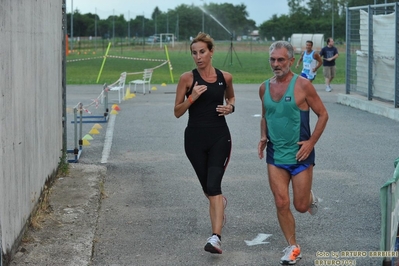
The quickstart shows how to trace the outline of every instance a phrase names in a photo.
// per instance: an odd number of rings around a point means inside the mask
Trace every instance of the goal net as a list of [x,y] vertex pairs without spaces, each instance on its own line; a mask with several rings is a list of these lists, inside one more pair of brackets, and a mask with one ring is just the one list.
[[160,36],[160,47],[163,48],[161,47],[165,44],[171,44],[173,48],[174,47],[174,43],[175,39],[174,34],[170,33],[161,33]]

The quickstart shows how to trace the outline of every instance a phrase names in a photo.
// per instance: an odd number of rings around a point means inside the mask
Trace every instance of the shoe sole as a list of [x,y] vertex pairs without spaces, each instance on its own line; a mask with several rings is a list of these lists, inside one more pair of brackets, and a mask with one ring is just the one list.
[[294,265],[303,257],[297,257],[296,261],[294,262],[284,261],[280,261],[280,264],[283,265]]
[[293,263],[287,262],[281,262],[280,260],[280,264],[283,265],[296,265],[297,261]]
[[222,250],[215,247],[212,244],[208,243],[207,243],[204,248],[204,250],[213,254],[222,254]]

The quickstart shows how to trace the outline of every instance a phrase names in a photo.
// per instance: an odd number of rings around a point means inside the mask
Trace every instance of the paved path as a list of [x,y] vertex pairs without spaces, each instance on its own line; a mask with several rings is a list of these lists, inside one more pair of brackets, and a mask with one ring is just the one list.
[[[94,247],[94,265],[114,264],[119,265],[276,265],[286,244],[277,223],[273,201],[267,182],[265,163],[257,158],[256,150],[259,137],[259,124],[260,104],[257,85],[235,85],[237,112],[227,118],[233,138],[232,157],[223,182],[223,191],[229,200],[227,211],[228,222],[223,232],[223,255],[217,256],[204,253],[203,247],[210,232],[207,202],[202,194],[197,180],[183,150],[183,133],[187,119],[186,115],[177,120],[173,115],[174,97],[174,87],[160,87],[149,95],[138,95],[120,105],[121,110],[116,119],[111,155],[107,164],[108,172],[106,187],[109,196],[102,204],[98,226],[97,240]],[[314,190],[322,198],[320,214],[315,217],[296,213],[298,234],[298,240],[302,247],[303,260],[300,265],[312,265],[318,252],[365,251],[379,250],[380,232],[380,211],[379,188],[394,172],[393,162],[398,155],[396,143],[399,124],[389,119],[341,105],[336,103],[337,92],[343,92],[343,86],[338,86],[331,94],[324,91],[320,84],[319,92],[330,114],[328,126],[316,148],[317,160],[315,170]],[[245,241],[254,239],[258,234],[271,234],[264,244],[248,246]],[[361,265],[376,265],[379,259],[349,257]]]
[[[258,86],[237,84],[235,88],[236,94],[236,113],[227,117],[233,140],[232,157],[226,172],[222,187],[224,195],[228,198],[227,223],[223,231],[223,255],[214,255],[203,252],[203,246],[211,232],[208,214],[208,204],[183,149],[183,133],[187,120],[187,114],[177,120],[173,114],[175,86],[156,86],[157,90],[148,95],[137,94],[135,98],[124,101],[119,106],[121,110],[115,117],[113,130],[109,124],[105,124],[84,149],[79,160],[80,164],[106,165],[105,191],[108,197],[101,202],[93,250],[92,265],[277,265],[286,244],[277,222],[273,200],[267,181],[266,164],[257,158],[257,144],[259,139],[260,101],[258,95]],[[314,173],[314,190],[322,200],[319,213],[315,216],[295,212],[298,241],[302,248],[303,259],[297,265],[315,265],[315,261],[323,254],[330,260],[332,254],[348,251],[378,251],[380,242],[380,209],[379,188],[393,175],[393,162],[399,155],[397,147],[397,135],[399,123],[387,118],[335,103],[338,93],[344,93],[344,86],[335,86],[333,92],[326,93],[323,85],[315,85],[329,112],[330,118],[326,130],[316,146],[316,165]],[[102,91],[100,86],[69,86],[68,106],[72,105],[80,98],[89,100]],[[380,265],[381,258],[356,257],[352,254],[346,259],[361,265]],[[101,163],[104,155],[104,144],[108,131],[112,132],[112,143],[106,163]],[[251,246],[246,243],[258,236],[263,237],[264,242]],[[93,124],[85,124],[83,131],[88,133]],[[68,141],[73,144],[73,137],[68,132]],[[117,94],[109,95],[116,99]],[[316,120],[313,114],[312,123]]]

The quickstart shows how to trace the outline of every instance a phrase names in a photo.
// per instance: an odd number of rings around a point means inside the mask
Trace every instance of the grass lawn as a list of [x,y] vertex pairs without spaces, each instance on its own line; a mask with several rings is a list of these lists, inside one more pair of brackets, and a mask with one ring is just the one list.
[[[176,43],[174,47],[168,46],[168,53],[172,70],[169,70],[169,64],[160,65],[167,60],[166,50],[156,45],[152,46],[148,45],[144,46],[122,46],[111,48],[108,53],[109,56],[105,61],[102,71],[100,76],[100,70],[103,63],[106,50],[105,46],[95,49],[77,49],[67,56],[67,84],[102,84],[106,83],[110,84],[117,80],[121,72],[131,73],[140,72],[145,68],[156,68],[153,75],[152,80],[152,84],[177,84],[179,78],[182,73],[195,68],[195,65],[189,51],[189,43]],[[230,42],[217,42],[216,48],[213,58],[213,65],[217,68],[230,72],[233,76],[233,82],[239,84],[259,84],[272,75],[271,69],[268,63],[268,50],[270,43],[260,43],[234,42],[232,48]],[[345,53],[340,52],[340,57],[336,60],[337,66],[337,75],[333,82],[341,84],[345,83]],[[324,84],[324,79],[322,73],[322,69],[319,69],[316,79],[313,84]],[[140,78],[141,74],[132,74],[127,76],[127,82],[131,80]],[[300,74],[301,68],[296,69],[293,66],[292,71]],[[299,54],[295,56],[298,61]]]

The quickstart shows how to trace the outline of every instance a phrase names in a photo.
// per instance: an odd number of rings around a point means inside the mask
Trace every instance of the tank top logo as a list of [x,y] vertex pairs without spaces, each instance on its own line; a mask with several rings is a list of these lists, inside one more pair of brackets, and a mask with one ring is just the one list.
[[223,84],[223,82],[219,82],[219,86],[222,86]]
[[286,96],[285,98],[285,102],[291,102],[291,96]]

